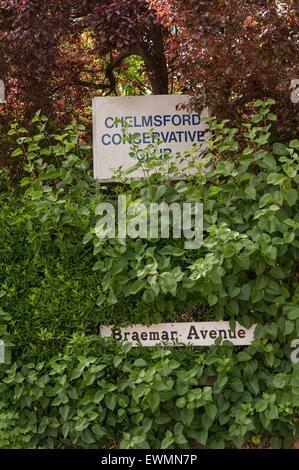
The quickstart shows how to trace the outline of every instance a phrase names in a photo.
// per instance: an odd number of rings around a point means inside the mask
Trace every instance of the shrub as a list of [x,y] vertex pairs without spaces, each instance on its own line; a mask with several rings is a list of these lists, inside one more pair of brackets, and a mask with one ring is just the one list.
[[[130,343],[121,344],[99,338],[76,335],[63,352],[46,362],[25,364],[19,359],[10,366],[1,366],[0,400],[11,409],[19,410],[18,426],[22,428],[28,427],[32,438],[29,445],[47,448],[100,448],[116,440],[122,448],[188,448],[198,444],[209,448],[240,447],[245,441],[269,443],[274,447],[290,447],[295,430],[295,394],[298,383],[291,363],[283,359],[270,366],[265,363],[265,355],[276,349],[268,339],[258,340],[244,351],[234,354],[232,344],[206,348],[168,349],[160,346],[143,350],[132,350]],[[206,385],[208,378],[212,378],[213,386]]]

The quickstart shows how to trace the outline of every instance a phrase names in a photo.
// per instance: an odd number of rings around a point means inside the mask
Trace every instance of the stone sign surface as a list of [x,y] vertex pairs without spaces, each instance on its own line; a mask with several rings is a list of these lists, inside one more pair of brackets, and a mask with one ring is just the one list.
[[152,346],[166,342],[170,346],[182,346],[186,345],[201,346],[209,346],[213,345],[216,339],[221,336],[223,340],[227,340],[231,342],[235,345],[243,346],[250,345],[254,338],[255,325],[248,329],[246,329],[237,322],[234,331],[230,327],[229,322],[225,321],[221,322],[199,322],[167,323],[155,324],[148,326],[138,324],[130,327],[120,328],[111,325],[107,326],[100,326],[100,333],[103,338],[111,336],[119,341],[132,342],[134,347],[139,345],[146,346]]
[[[130,148],[130,143],[123,140],[123,134],[122,130],[127,123],[128,127],[127,133],[134,137],[133,142],[138,145],[139,150],[144,150],[148,144],[152,143],[154,139],[163,141],[159,148],[160,155],[170,151],[174,153],[179,152],[183,155],[184,151],[191,151],[194,144],[204,149],[204,141],[203,132],[208,124],[201,119],[208,117],[208,110],[204,110],[201,116],[194,112],[189,112],[186,108],[189,98],[185,95],[150,95],[146,96],[96,97],[93,100],[93,140],[94,162],[94,177],[99,181],[109,181],[113,175],[111,168],[117,168],[121,166],[126,169],[134,165],[137,161],[129,156]],[[136,177],[144,176],[140,168],[130,175]],[[149,133],[152,128],[155,136],[150,138]],[[116,120],[121,121],[116,124]]]

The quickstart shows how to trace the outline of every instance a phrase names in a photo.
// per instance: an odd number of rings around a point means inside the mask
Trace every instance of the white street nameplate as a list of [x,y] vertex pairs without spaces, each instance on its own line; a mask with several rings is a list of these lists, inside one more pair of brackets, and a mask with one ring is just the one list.
[[222,340],[227,340],[231,342],[235,345],[250,345],[254,338],[255,325],[248,329],[246,329],[237,322],[234,331],[230,327],[229,322],[225,321],[221,322],[197,322],[153,324],[149,326],[138,324],[130,327],[120,328],[111,325],[107,326],[100,326],[100,333],[103,338],[111,336],[120,341],[132,342],[134,347],[139,345],[146,346],[153,346],[162,343],[166,343],[170,346],[182,346],[186,345],[203,346],[210,346],[214,344],[216,339],[221,336]]

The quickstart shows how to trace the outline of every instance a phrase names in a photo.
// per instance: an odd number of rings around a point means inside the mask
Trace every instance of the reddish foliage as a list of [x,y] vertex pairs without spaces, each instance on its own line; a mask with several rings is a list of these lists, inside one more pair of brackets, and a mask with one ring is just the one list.
[[155,10],[149,9],[149,0],[101,0],[49,0],[45,2],[37,0],[2,0],[0,4],[0,77],[6,81],[8,103],[0,111],[6,115],[19,117],[23,115],[28,120],[37,109],[41,108],[49,117],[57,119],[63,115],[67,119],[87,105],[94,94],[115,92],[116,80],[113,71],[122,65],[123,59],[135,53],[143,57],[153,90],[157,93],[168,93],[168,74],[164,48],[163,36],[166,32],[157,18]]
[[173,28],[173,34],[168,38],[167,49],[168,57],[174,64],[184,90],[194,96],[194,102],[200,109],[208,105],[218,118],[228,118],[239,121],[244,119],[244,105],[254,99],[272,97],[278,102],[275,111],[279,115],[280,129],[291,136],[298,126],[298,110],[295,103],[291,102],[291,81],[299,76],[297,64],[298,44],[298,25],[294,0],[277,1],[241,0],[152,0],[152,4],[158,11],[158,16],[165,26]]
[[[298,37],[296,30],[295,1],[223,0],[118,0],[1,0],[0,5],[0,77],[5,80],[7,91],[7,104],[0,107],[0,124],[7,127],[7,122],[15,118],[27,125],[34,112],[40,108],[52,119],[69,121],[71,117],[90,117],[91,99],[93,95],[115,93],[118,81],[113,71],[120,70],[126,57],[137,54],[143,58],[153,93],[168,93],[168,73],[174,71],[183,91],[192,95],[198,110],[208,105],[217,118],[228,118],[239,121],[246,117],[245,104],[257,98],[272,97],[277,101],[276,113],[286,135],[291,135],[297,127],[297,105],[291,101],[291,79],[297,79],[296,56],[298,48]],[[167,45],[166,55],[164,48],[165,40]],[[138,87],[137,76],[134,85]]]

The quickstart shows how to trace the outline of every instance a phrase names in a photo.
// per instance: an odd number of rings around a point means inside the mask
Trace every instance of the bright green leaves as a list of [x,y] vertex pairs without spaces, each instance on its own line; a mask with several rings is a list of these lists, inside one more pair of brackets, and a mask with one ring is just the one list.
[[269,204],[272,200],[272,195],[269,193],[264,194],[260,199],[259,202],[259,208],[263,208],[265,205]]
[[267,179],[267,184],[278,185],[282,185],[286,179],[284,175],[280,173],[270,173]]
[[289,153],[287,148],[284,144],[280,143],[274,143],[273,146],[273,150],[274,154],[281,156],[284,155],[288,155],[288,153]]
[[[10,407],[26,402],[30,409],[26,408],[26,418],[39,425],[31,428],[30,437],[35,443],[49,445],[50,441],[57,448],[73,445],[83,448],[98,448],[122,435],[120,448],[154,448],[168,449],[189,447],[196,443],[208,448],[223,448],[233,443],[238,446],[250,438],[250,433],[255,429],[259,429],[259,435],[263,436],[263,428],[271,433],[271,423],[276,422],[276,435],[282,438],[285,433],[284,423],[294,419],[293,399],[289,389],[297,385],[298,380],[288,372],[282,372],[280,364],[275,365],[276,348],[269,343],[264,342],[265,363],[261,362],[255,348],[261,348],[261,343],[239,352],[233,355],[231,347],[207,348],[199,357],[198,352],[185,351],[184,355],[178,350],[167,350],[160,348],[130,352],[124,344],[103,343],[102,338],[86,337],[85,342],[70,354],[60,355],[45,363],[12,365],[4,374],[1,381],[11,385],[0,389],[1,403],[10,403]],[[205,383],[208,377],[217,375],[213,386],[199,385],[199,380]],[[11,401],[10,387],[15,387],[19,396]],[[55,406],[49,406],[49,398],[56,401]]]
[[282,190],[282,194],[284,199],[287,203],[289,206],[293,206],[296,202],[298,197],[298,191],[294,189],[289,189],[287,190]]
[[238,378],[233,378],[230,384],[230,385],[233,391],[240,392],[240,393],[244,391],[244,389],[242,381]]
[[14,157],[18,156],[23,155],[23,150],[19,148],[15,150],[14,150],[11,155],[13,157]]
[[267,154],[258,160],[258,164],[260,167],[265,169],[269,171],[274,171],[276,168],[276,161],[274,157],[271,155]]
[[256,190],[254,186],[250,184],[248,185],[247,185],[244,191],[244,195],[250,200],[255,200],[256,198]]

